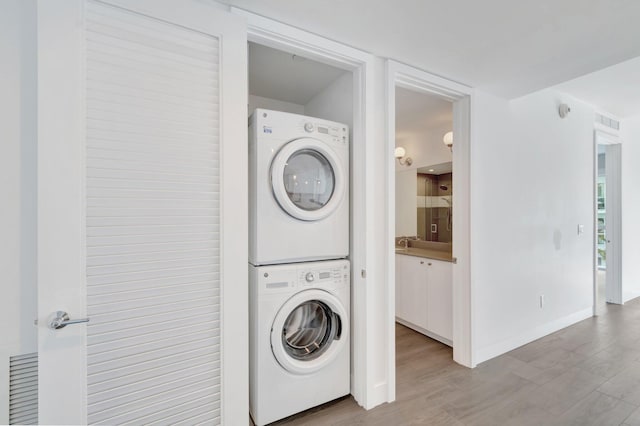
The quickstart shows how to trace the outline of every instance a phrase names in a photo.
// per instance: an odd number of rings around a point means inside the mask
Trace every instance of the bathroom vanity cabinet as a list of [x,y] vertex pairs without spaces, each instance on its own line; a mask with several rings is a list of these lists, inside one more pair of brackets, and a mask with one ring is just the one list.
[[402,324],[450,346],[452,345],[452,262],[450,262],[401,254],[396,254],[396,320]]

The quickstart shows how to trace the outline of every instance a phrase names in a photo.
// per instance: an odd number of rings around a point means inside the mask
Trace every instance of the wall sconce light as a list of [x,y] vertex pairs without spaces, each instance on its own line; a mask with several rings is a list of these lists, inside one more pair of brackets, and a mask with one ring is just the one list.
[[451,131],[445,134],[443,138],[443,142],[452,152],[453,140],[453,132]]
[[412,159],[409,157],[405,157],[406,153],[406,150],[402,147],[396,147],[394,153],[395,158],[396,158],[401,165],[406,166],[411,166],[412,164]]

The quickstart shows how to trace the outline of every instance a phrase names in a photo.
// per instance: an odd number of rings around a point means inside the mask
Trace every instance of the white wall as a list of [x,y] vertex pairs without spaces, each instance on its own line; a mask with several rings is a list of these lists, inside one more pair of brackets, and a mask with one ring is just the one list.
[[396,214],[395,221],[395,236],[413,236],[417,235],[417,177],[416,168],[411,170],[397,171],[395,183],[396,192],[395,199],[395,210]]
[[[510,102],[479,91],[473,107],[476,115],[472,124],[471,183],[471,257],[472,291],[475,299],[473,307],[475,362],[481,362],[590,316],[592,307],[593,263],[592,243],[593,235],[593,132],[594,108],[550,90],[544,90]],[[558,118],[557,107],[561,101],[569,102],[572,111],[565,120]],[[577,235],[577,224],[585,224],[585,234]],[[546,298],[543,310],[539,305],[540,294]]]
[[640,133],[640,115],[622,120],[621,128],[622,150],[622,163],[621,167],[622,191],[622,278],[623,300],[625,302],[640,296],[640,249],[640,243],[639,239],[640,233],[640,192],[637,187],[640,180]]
[[452,161],[452,155],[451,151],[443,142],[443,138],[444,134],[452,130],[453,122],[449,123],[443,123],[418,132],[400,131],[396,131],[396,146],[403,146],[406,150],[407,156],[412,158],[413,162],[411,166],[402,166],[396,160],[396,171],[400,171],[444,163]]
[[298,104],[254,95],[249,95],[248,104],[249,115],[251,115],[256,108],[262,108],[316,117],[347,124],[351,129],[353,121],[353,74],[349,72],[345,73],[328,86],[322,91],[317,94],[305,105]]
[[304,106],[297,104],[264,97],[257,96],[253,95],[249,95],[248,106],[248,111],[249,117],[257,107],[258,108],[273,110],[298,114],[304,114]]
[[322,91],[312,98],[304,107],[304,114],[310,116],[343,123],[348,125],[350,130],[350,135],[352,135],[353,119],[353,73],[347,72],[337,79]]
[[0,306],[5,322],[0,329],[0,424],[8,424],[8,356],[37,351],[36,328],[33,324],[36,314],[36,160],[36,61],[35,0],[5,0],[0,15],[0,55],[2,59],[0,69],[0,116],[2,120],[0,127],[0,257]]

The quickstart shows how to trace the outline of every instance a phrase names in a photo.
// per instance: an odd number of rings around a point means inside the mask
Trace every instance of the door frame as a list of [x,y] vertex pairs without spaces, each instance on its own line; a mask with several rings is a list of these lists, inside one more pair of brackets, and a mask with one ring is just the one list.
[[247,19],[248,40],[262,45],[295,54],[352,72],[354,79],[353,118],[351,158],[350,251],[352,296],[351,323],[351,392],[357,402],[367,410],[385,401],[376,395],[376,375],[374,369],[375,345],[380,336],[370,325],[377,314],[374,309],[377,294],[367,288],[375,288],[374,281],[383,277],[376,277],[371,251],[377,244],[382,244],[380,232],[376,229],[373,216],[375,188],[371,183],[375,175],[374,164],[375,147],[374,108],[374,59],[373,55],[296,28],[232,6],[230,11]]
[[[86,317],[86,212],[85,101],[84,0],[61,2],[37,1],[38,32],[38,271],[39,407],[40,423],[59,424],[87,424],[87,329],[83,324],[53,332],[46,326],[49,314],[59,309],[69,312],[71,318]],[[220,96],[220,110],[226,113],[221,117],[220,180],[220,268],[221,293],[224,303],[220,310],[221,333],[221,420],[223,424],[236,424],[243,418],[248,423],[248,279],[246,261],[248,254],[248,204],[247,189],[248,152],[247,141],[246,110],[246,34],[243,20],[215,6],[192,0],[178,11],[173,0],[97,0],[104,3],[177,24],[193,19],[198,27],[207,29],[206,33],[218,37],[221,43],[220,72],[225,84]],[[43,382],[50,388],[55,385],[55,392],[43,393]],[[55,371],[72,372],[61,380]],[[63,167],[69,163],[80,167]]]
[[[598,167],[598,147],[603,144],[606,148],[606,179],[607,219],[610,218],[608,205],[612,204],[615,208],[611,216],[614,218],[611,235],[607,231],[607,240],[612,242],[607,244],[606,298],[608,303],[623,304],[622,261],[622,207],[621,186],[622,182],[621,175],[622,151],[623,147],[622,142],[618,135],[595,126],[594,135],[594,161],[593,184],[593,204],[594,214],[593,225],[594,229],[593,248],[593,316],[597,315],[598,299],[597,267],[598,221],[597,191]],[[613,255],[610,263],[608,255],[611,251]]]
[[396,143],[395,132],[395,95],[396,87],[400,87],[421,93],[438,96],[453,103],[454,119],[453,129],[456,139],[453,149],[454,181],[453,203],[456,207],[456,213],[453,217],[453,245],[454,252],[453,279],[453,360],[467,367],[475,367],[473,344],[473,296],[471,284],[470,231],[470,178],[471,130],[473,91],[470,87],[454,82],[392,60],[388,60],[386,79],[386,196],[386,265],[387,276],[385,282],[386,290],[388,351],[387,370],[389,401],[395,400],[395,248],[395,162],[394,151]]

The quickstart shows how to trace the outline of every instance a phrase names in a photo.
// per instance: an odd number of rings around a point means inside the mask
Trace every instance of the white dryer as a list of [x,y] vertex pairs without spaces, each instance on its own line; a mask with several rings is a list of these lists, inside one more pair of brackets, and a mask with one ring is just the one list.
[[301,115],[261,109],[256,109],[249,120],[249,210],[250,227],[249,262],[254,265],[262,265],[342,258],[347,257],[349,248],[349,128],[343,124]]
[[349,331],[350,281],[349,260],[337,260],[258,267],[249,265],[250,289],[250,413],[256,425],[261,426],[335,399],[350,393],[350,354]]

